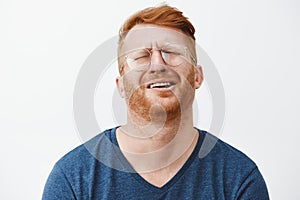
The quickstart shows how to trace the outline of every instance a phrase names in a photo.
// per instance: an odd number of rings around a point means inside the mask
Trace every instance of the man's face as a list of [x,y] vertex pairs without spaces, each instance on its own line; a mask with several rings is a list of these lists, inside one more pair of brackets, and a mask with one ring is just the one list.
[[[187,108],[192,105],[195,90],[201,85],[202,79],[202,74],[201,69],[195,67],[195,63],[193,63],[193,58],[195,58],[194,41],[177,30],[155,25],[137,25],[129,31],[125,38],[120,51],[122,57],[124,67],[122,77],[117,78],[118,87],[121,93],[125,98],[129,109],[135,114],[142,117],[147,121],[151,121],[153,116],[157,115],[166,114],[169,119],[180,115],[182,110]],[[179,52],[170,56],[170,51]]]

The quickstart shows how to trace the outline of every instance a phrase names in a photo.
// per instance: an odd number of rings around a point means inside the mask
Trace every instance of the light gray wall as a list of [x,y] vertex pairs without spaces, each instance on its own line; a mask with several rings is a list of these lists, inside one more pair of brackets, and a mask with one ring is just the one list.
[[[0,148],[1,163],[0,168],[0,199],[40,199],[46,179],[56,161],[66,153],[81,143],[75,127],[72,104],[74,86],[77,75],[84,61],[94,49],[117,33],[119,27],[126,17],[139,9],[158,3],[160,1],[136,1],[128,0],[122,1],[112,0],[103,2],[94,0],[88,1],[68,0],[64,1],[14,0],[5,0],[0,2],[0,119],[0,132],[2,138]],[[226,97],[226,118],[220,138],[246,153],[256,162],[265,178],[272,199],[300,199],[300,193],[298,188],[300,180],[299,171],[300,167],[299,154],[300,125],[299,120],[300,102],[299,62],[300,30],[299,12],[300,4],[298,0],[270,0],[184,1],[167,1],[170,5],[175,6],[184,11],[194,24],[197,30],[197,42],[206,52],[213,61],[222,79]],[[197,101],[199,105],[199,126],[205,129],[209,127],[211,116],[213,111],[207,86],[203,85],[197,95]],[[95,108],[101,128],[114,126],[113,117],[106,113],[111,113],[111,107],[102,108],[101,103],[111,105],[109,100],[102,102],[99,89],[95,97]],[[113,78],[110,86],[109,75],[106,83],[108,92],[115,89]]]

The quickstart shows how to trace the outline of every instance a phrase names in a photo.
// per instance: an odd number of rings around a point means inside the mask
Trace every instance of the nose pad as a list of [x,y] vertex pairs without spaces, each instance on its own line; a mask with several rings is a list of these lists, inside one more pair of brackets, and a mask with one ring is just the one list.
[[160,50],[152,50],[151,57],[150,71],[151,73],[160,72],[165,72],[166,70],[166,64],[163,58]]

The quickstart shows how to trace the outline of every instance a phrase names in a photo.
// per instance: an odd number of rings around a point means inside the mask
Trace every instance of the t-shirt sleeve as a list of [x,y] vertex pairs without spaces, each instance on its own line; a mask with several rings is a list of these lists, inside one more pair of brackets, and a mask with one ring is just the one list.
[[43,193],[42,200],[71,200],[76,199],[74,193],[71,186],[62,170],[61,169],[58,164],[56,164],[50,174],[45,185]]
[[239,200],[269,200],[269,197],[267,187],[265,182],[262,176],[257,167],[247,176],[247,177],[243,183],[242,182],[241,186],[238,191],[237,198]]

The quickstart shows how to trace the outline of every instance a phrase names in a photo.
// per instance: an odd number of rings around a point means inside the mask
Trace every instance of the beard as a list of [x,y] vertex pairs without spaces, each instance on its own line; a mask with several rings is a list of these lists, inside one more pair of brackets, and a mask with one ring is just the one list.
[[176,118],[180,120],[181,116],[181,112],[183,100],[188,101],[188,103],[193,101],[194,97],[194,68],[190,68],[186,80],[184,80],[184,86],[181,90],[181,94],[177,95],[171,91],[170,92],[162,93],[158,94],[159,99],[157,100],[151,99],[147,97],[146,92],[147,88],[143,85],[136,88],[131,87],[125,83],[127,90],[124,92],[126,93],[129,111],[130,113],[143,119],[147,123],[154,121],[157,121],[163,119],[167,122],[176,119]]
[[[168,97],[163,94],[158,96],[163,100],[156,100],[158,101],[151,100],[146,96],[145,92],[146,88],[140,87],[134,91],[129,99],[128,104],[130,111],[142,118],[147,122],[149,122],[159,120],[163,118],[164,119],[170,120],[175,118],[180,115],[181,111],[180,102],[179,100],[174,93],[168,95]],[[167,98],[173,100],[168,102]]]

